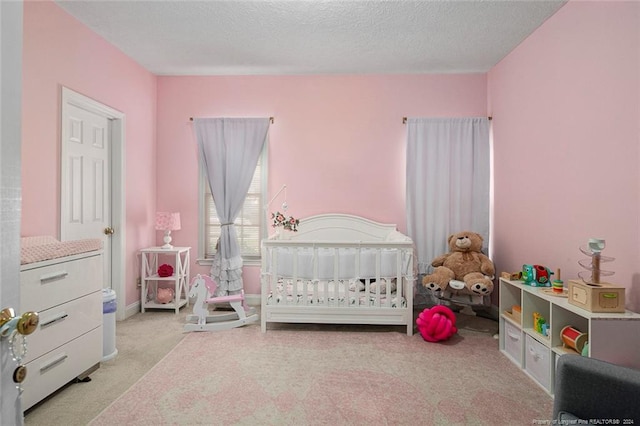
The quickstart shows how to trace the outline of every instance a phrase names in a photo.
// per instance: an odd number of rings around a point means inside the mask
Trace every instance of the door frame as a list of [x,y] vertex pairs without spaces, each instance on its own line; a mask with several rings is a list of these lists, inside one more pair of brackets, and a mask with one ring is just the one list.
[[[22,98],[22,78],[23,4],[21,0],[9,2],[0,1],[0,71],[0,188],[2,195],[0,202],[0,237],[1,241],[0,252],[0,310],[11,306],[20,315],[20,237],[22,194],[21,178]],[[23,417],[21,399],[12,378],[13,372],[17,365],[10,356],[8,338],[0,338],[0,424],[23,425]]]
[[[111,225],[116,231],[111,238],[111,285],[115,291],[117,307],[116,316],[117,320],[125,320],[126,307],[124,302],[126,297],[125,275],[126,267],[125,258],[126,236],[125,157],[125,114],[64,86],[61,86],[61,115],[60,119],[61,125],[60,141],[61,145],[61,186],[62,184],[62,172],[65,166],[66,160],[62,154],[67,130],[62,118],[67,116],[66,111],[68,105],[73,105],[102,116],[110,120],[111,129],[110,148],[110,178],[111,196],[110,200],[111,212]],[[62,212],[64,207],[61,190],[60,201],[60,236],[64,235],[65,225]]]

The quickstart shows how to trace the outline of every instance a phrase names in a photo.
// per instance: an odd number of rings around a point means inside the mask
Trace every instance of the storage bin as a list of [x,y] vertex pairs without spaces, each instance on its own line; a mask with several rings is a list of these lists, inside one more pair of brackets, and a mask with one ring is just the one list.
[[539,383],[550,392],[551,378],[551,349],[539,342],[530,335],[527,334],[525,344],[525,370]]
[[516,362],[519,367],[522,363],[522,334],[521,330],[512,324],[505,321],[505,337],[504,342],[505,346],[505,350],[510,357]]

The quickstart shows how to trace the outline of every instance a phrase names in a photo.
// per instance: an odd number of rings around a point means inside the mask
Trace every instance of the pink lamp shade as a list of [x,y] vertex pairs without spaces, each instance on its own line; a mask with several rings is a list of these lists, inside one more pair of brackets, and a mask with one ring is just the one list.
[[171,231],[180,230],[181,228],[180,213],[160,212],[156,212],[156,220],[155,229],[165,231],[164,240],[164,245],[160,248],[167,249],[171,249],[174,247],[170,244],[172,239],[171,236]]

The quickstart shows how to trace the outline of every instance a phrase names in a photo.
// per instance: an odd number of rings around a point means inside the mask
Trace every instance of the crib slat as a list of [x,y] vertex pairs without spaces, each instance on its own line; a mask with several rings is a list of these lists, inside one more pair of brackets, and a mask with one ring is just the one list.
[[272,262],[270,280],[269,278],[270,286],[270,292],[274,299],[277,295],[277,284],[278,278],[277,274],[278,256],[278,250],[273,249],[271,254],[272,256],[271,258]]
[[333,248],[333,264],[334,262],[333,271],[334,302],[336,306],[339,306],[339,285],[338,281],[339,265],[339,248]]
[[319,297],[318,292],[318,248],[314,244],[313,249],[312,261],[313,265],[312,267],[313,271],[312,275],[313,287],[313,300],[315,304]]
[[380,287],[381,281],[380,283],[381,267],[382,254],[380,249],[379,247],[376,251],[376,265],[375,269],[376,273],[376,283],[377,281],[376,289],[375,307],[380,307]]
[[396,252],[396,305],[400,304],[400,302],[402,295],[403,284],[402,271],[402,264],[403,250],[398,249]]

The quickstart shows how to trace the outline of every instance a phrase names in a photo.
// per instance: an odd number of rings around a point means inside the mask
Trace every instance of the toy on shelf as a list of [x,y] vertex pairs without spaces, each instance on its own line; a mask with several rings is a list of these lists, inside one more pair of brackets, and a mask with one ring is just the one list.
[[569,280],[568,292],[569,296],[569,303],[575,305],[592,312],[600,312],[621,313],[625,312],[625,287],[601,281],[601,276],[609,276],[615,273],[611,271],[606,271],[601,269],[601,264],[615,260],[614,258],[603,256],[601,253],[605,247],[605,240],[601,239],[590,238],[587,247],[580,247],[580,251],[586,255],[592,256],[588,259],[582,259],[577,263],[588,271],[581,271],[578,275],[580,279],[574,280]]
[[605,247],[605,239],[591,238],[588,242],[588,246],[584,247],[585,246],[580,247],[580,251],[584,254],[591,257],[588,259],[583,259],[578,262],[580,266],[581,266],[590,272],[590,277],[586,271],[581,271],[578,275],[586,284],[599,284],[601,276],[611,276],[615,272],[602,270],[600,266],[602,263],[614,261],[616,259],[612,257],[602,256],[601,253]]
[[554,273],[548,268],[544,266],[538,265],[524,264],[522,271],[522,279],[524,283],[533,287],[551,287],[551,277]]
[[533,315],[534,330],[540,334],[546,337],[548,337],[549,331],[549,326],[545,319],[537,312],[534,312]]
[[506,316],[507,316],[519,324],[521,323],[522,317],[522,313],[521,306],[519,305],[512,305],[511,310],[509,311],[505,311]]
[[521,280],[522,278],[522,271],[518,271],[513,273],[507,272],[501,272],[501,278],[507,279],[508,280],[514,280],[512,281]]
[[562,294],[564,290],[564,284],[561,278],[561,270],[558,268],[556,271],[556,279],[553,280],[552,285],[553,293],[558,294]]
[[174,290],[171,288],[164,288],[160,287],[157,289],[156,302],[160,304],[164,304],[172,302],[174,299]]
[[172,266],[168,264],[162,264],[158,269],[157,274],[158,272],[158,276],[163,277],[169,277],[173,275],[174,270]]
[[564,348],[565,347],[571,349],[579,354],[584,355],[585,346],[587,348],[587,354],[588,352],[588,334],[580,332],[579,330],[571,326],[565,326],[560,333]]

